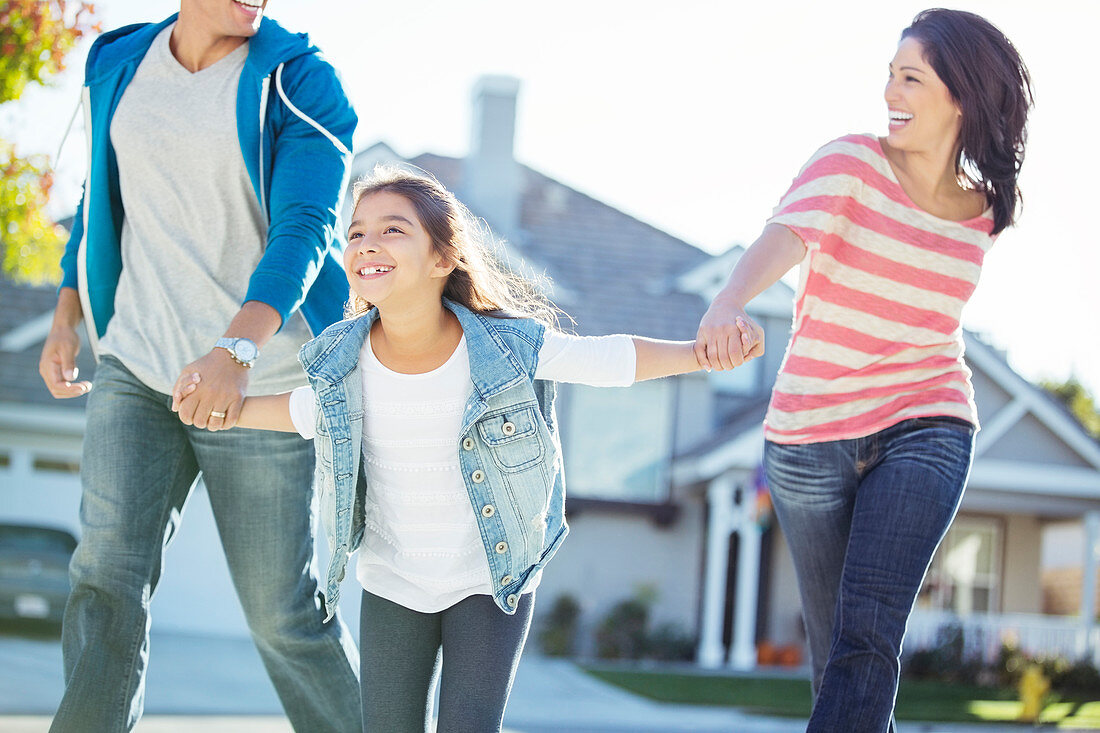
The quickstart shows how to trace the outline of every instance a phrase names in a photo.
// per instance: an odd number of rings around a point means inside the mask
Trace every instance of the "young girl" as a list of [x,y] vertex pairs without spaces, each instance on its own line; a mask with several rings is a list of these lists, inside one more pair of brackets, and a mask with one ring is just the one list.
[[299,355],[312,385],[286,394],[245,399],[238,426],[296,431],[315,440],[320,498],[332,555],[324,603],[333,614],[350,552],[359,549],[356,575],[363,587],[360,635],[364,726],[367,731],[421,731],[430,725],[433,682],[441,673],[438,731],[499,731],[516,666],[527,635],[541,572],[566,535],[562,465],[553,405],[555,380],[610,387],[699,369],[692,342],[657,341],[628,336],[575,337],[553,329],[553,310],[530,283],[502,271],[487,251],[483,235],[465,208],[433,178],[404,170],[384,169],[354,187],[355,206],[343,262],[351,285],[350,318],[334,325],[304,347]]

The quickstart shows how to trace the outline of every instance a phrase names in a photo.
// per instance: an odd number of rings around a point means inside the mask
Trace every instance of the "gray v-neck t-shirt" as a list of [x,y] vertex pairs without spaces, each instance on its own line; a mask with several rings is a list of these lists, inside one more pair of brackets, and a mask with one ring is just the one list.
[[[171,25],[157,36],[123,95],[111,123],[110,136],[118,161],[120,186],[125,216],[121,236],[122,271],[115,299],[115,313],[100,344],[100,352],[113,355],[150,388],[168,394],[184,366],[208,353],[241,307],[251,275],[265,251],[267,223],[245,167],[237,131],[236,108],[238,81],[249,50],[247,42],[204,70],[192,74],[177,61],[169,48]],[[299,347],[311,336],[303,318],[297,311],[263,348],[250,376],[248,394],[279,393],[307,383],[296,357]]]

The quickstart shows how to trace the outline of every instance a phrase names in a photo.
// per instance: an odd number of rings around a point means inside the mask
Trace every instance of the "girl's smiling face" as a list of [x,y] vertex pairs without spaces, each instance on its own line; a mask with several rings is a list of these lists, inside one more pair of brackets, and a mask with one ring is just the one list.
[[889,66],[889,77],[884,94],[889,113],[889,130],[887,141],[891,147],[909,152],[921,152],[942,147],[946,142],[955,147],[961,128],[961,111],[945,85],[924,57],[921,42],[909,36],[899,44],[897,53]]
[[441,298],[446,279],[453,267],[444,261],[434,247],[430,236],[419,220],[412,202],[400,194],[383,190],[364,195],[356,206],[348,233],[348,245],[344,253],[344,268],[353,293],[372,304],[410,303],[423,298]]

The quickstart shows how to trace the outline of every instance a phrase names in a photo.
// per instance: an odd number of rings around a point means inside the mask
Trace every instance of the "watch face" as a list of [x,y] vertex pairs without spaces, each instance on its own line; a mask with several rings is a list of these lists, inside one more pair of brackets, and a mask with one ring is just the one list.
[[240,338],[234,344],[233,349],[236,356],[239,360],[246,362],[254,360],[258,354],[258,348],[251,340]]

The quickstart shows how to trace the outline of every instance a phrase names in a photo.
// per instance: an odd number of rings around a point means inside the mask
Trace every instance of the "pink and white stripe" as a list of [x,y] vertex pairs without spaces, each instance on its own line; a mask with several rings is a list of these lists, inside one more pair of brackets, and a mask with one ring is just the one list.
[[793,332],[774,390],[765,425],[767,439],[781,443],[810,443],[866,436],[908,418],[936,415],[955,416],[978,424],[969,372],[963,360],[961,311],[977,286],[983,259],[993,242],[991,212],[963,223],[940,219],[918,208],[902,190],[875,135],[851,135],[826,144],[807,163],[768,221],[790,227],[808,246],[795,301]]

